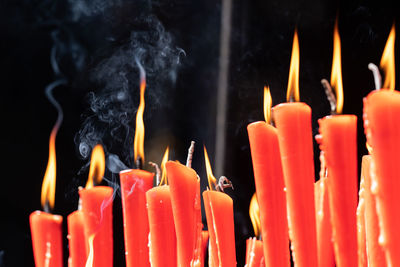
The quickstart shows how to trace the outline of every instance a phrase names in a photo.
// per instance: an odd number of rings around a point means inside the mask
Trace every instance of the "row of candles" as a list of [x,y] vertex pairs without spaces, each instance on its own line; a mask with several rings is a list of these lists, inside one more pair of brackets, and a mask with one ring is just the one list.
[[[251,202],[250,213],[256,235],[246,241],[246,266],[291,266],[290,250],[295,266],[301,267],[324,266],[400,266],[400,196],[397,192],[400,184],[396,153],[400,148],[400,94],[394,90],[394,52],[395,30],[393,25],[383,53],[381,66],[385,71],[385,80],[382,91],[378,67],[371,64],[370,68],[374,74],[376,89],[365,98],[363,117],[369,155],[363,156],[360,188],[358,192],[357,149],[357,117],[353,115],[342,115],[343,93],[341,66],[340,38],[336,21],[334,32],[334,43],[331,82],[322,81],[331,105],[332,114],[319,120],[319,134],[315,137],[320,146],[321,172],[315,183],[311,108],[299,100],[298,72],[299,68],[299,48],[297,31],[294,36],[287,94],[287,102],[273,107],[269,87],[264,89],[264,110],[265,120],[248,124],[248,132],[256,190]],[[200,179],[191,166],[194,142],[190,146],[186,165],[168,159],[168,148],[159,169],[155,163],[156,174],[140,169],[144,162],[144,126],[143,121],[145,82],[144,72],[141,68],[140,103],[137,115],[134,148],[137,168],[120,171],[120,178],[126,262],[126,266],[204,266],[206,250],[208,246],[208,267],[227,267],[236,266],[233,206],[232,198],[224,193],[224,189],[233,186],[225,176],[218,180],[213,176],[206,149],[204,151],[209,187],[202,194],[207,224],[207,231],[202,223]],[[111,187],[99,185],[104,174],[104,151],[100,144],[93,148],[88,181],[85,188],[79,190],[80,202],[78,210],[68,216],[69,266],[113,266],[112,204],[115,193]],[[42,190],[42,205],[47,212],[35,211],[30,216],[34,257],[36,266],[63,266],[61,216],[48,213],[54,204],[55,182],[55,130],[50,136],[50,154]]]

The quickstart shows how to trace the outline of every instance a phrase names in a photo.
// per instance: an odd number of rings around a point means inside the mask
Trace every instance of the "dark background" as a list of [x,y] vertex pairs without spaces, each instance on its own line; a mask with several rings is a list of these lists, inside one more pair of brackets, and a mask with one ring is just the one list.
[[[159,162],[166,146],[170,145],[173,152],[170,158],[184,162],[190,141],[197,141],[193,167],[202,178],[202,191],[206,185],[202,145],[206,144],[212,161],[215,153],[215,127],[219,50],[221,2],[210,0],[193,2],[180,0],[164,1],[94,0],[24,1],[0,1],[1,54],[0,58],[2,167],[0,193],[0,266],[33,266],[33,260],[28,217],[32,211],[40,209],[40,191],[48,155],[48,137],[57,117],[56,110],[45,96],[45,88],[54,81],[65,80],[65,85],[55,88],[54,95],[63,109],[64,119],[57,138],[57,188],[55,212],[65,217],[77,208],[77,186],[86,184],[90,148],[97,142],[103,143],[108,157],[107,182],[118,189],[117,166],[132,166],[134,121],[138,100],[139,77],[135,57],[141,61],[147,72],[147,82],[145,119],[146,133],[145,147],[147,160]],[[262,98],[264,84],[270,84],[274,105],[285,101],[286,89],[294,28],[298,27],[300,46],[300,98],[313,108],[313,136],[318,133],[317,119],[329,114],[329,105],[320,84],[321,78],[330,78],[333,24],[337,15],[342,43],[342,67],[344,87],[344,113],[357,115],[359,120],[359,157],[366,153],[362,124],[362,98],[374,88],[373,78],[367,66],[370,61],[378,65],[392,23],[398,20],[399,12],[391,1],[345,1],[341,3],[330,1],[257,0],[253,1],[239,0],[233,2],[226,142],[224,174],[232,180],[236,190],[227,192],[234,200],[237,258],[238,266],[244,266],[245,240],[254,235],[248,214],[248,207],[254,188],[252,168],[246,126],[254,121],[263,119]],[[115,266],[124,266],[120,197],[117,193],[114,203]],[[316,175],[318,171],[318,149],[315,144]],[[67,259],[67,241],[65,233],[65,262]],[[121,161],[112,161],[117,155]]]

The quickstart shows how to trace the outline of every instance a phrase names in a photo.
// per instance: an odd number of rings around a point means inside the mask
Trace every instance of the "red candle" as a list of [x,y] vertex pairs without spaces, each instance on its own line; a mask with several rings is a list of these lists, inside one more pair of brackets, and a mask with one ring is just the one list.
[[362,177],[364,181],[364,191],[365,213],[366,244],[367,245],[368,257],[369,266],[374,267],[381,267],[388,266],[386,260],[384,251],[382,247],[379,243],[379,233],[380,235],[379,221],[376,208],[376,198],[374,194],[372,194],[371,189],[372,184],[377,182],[372,182],[371,172],[372,158],[370,155],[367,155],[362,157]]
[[108,267],[113,265],[113,233],[112,214],[113,192],[113,188],[106,186],[96,186],[88,189],[86,188],[79,191],[79,194],[82,201],[82,211],[84,214],[84,227],[86,240],[88,240],[94,236],[93,243],[93,267]]
[[183,165],[178,162],[169,161],[165,164],[171,193],[171,201],[175,225],[177,240],[177,254],[178,266],[183,267],[189,266],[199,260],[195,257],[196,245],[202,242],[197,242],[200,237],[201,240],[201,231],[202,227],[201,218],[200,187],[200,183],[196,172],[192,169]]
[[40,211],[36,211],[30,214],[30,224],[32,237],[32,241],[35,264],[36,267],[44,267],[48,266],[61,267],[63,266],[63,257],[62,253],[63,249],[62,240],[62,217],[59,215],[55,215],[48,213]]
[[365,180],[362,174],[360,181],[359,200],[357,208],[357,228],[358,258],[358,267],[367,267],[368,265],[367,253],[366,242],[366,229],[365,224],[366,226],[365,220],[366,222],[365,213]]
[[153,182],[154,174],[143,170],[134,169],[132,170],[125,170],[120,172],[121,195],[123,212],[125,249],[126,261],[127,267],[138,266],[150,266],[148,240],[149,242],[149,224],[146,206],[146,192],[153,187]]
[[316,215],[317,237],[318,259],[318,266],[331,267],[335,266],[334,254],[332,240],[332,228],[331,226],[329,205],[328,192],[326,184],[326,178],[323,177],[315,183],[314,191],[315,189],[315,203]]
[[207,230],[203,230],[202,233],[202,242],[201,249],[200,262],[199,266],[204,267],[205,261],[205,257],[206,251],[209,241],[209,234]]
[[148,217],[150,228],[149,247],[150,245],[150,256],[151,266],[158,267],[177,267],[176,237],[174,221],[172,211],[170,189],[168,185],[164,185],[155,187],[146,192],[146,196],[148,213]]
[[288,226],[286,207],[286,198],[284,190],[284,182],[280,155],[277,132],[276,128],[264,122],[260,121],[247,125],[252,158],[257,197],[260,210],[260,216],[262,232],[263,245],[266,266],[290,266]]
[[85,266],[86,261],[88,256],[87,249],[87,243],[85,238],[84,225],[84,215],[81,209],[73,212],[67,217],[68,229],[69,251],[68,267],[76,267]]
[[254,237],[246,240],[246,258],[245,267],[262,267],[266,266],[264,257],[263,248],[263,241],[259,240],[258,240]]

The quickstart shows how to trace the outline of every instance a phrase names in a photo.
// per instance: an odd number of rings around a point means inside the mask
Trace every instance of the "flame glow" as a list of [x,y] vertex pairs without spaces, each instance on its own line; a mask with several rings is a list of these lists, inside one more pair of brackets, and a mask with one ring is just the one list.
[[169,147],[167,147],[164,154],[161,164],[161,169],[162,175],[160,183],[160,185],[164,184],[167,185],[168,183],[167,177],[167,173],[165,167],[166,162],[168,161],[169,155]]
[[204,153],[206,169],[209,186],[209,189],[212,190],[213,190],[213,188],[216,184],[216,179],[212,172],[212,170],[210,162],[207,151],[205,145],[204,148]]
[[102,180],[104,175],[105,169],[105,156],[104,151],[102,145],[98,144],[92,149],[91,159],[88,180],[86,184],[86,189],[92,188],[94,185],[94,183],[99,184]]
[[249,213],[251,221],[253,226],[254,232],[256,236],[260,236],[261,232],[261,228],[260,215],[259,206],[257,198],[256,193],[254,193],[251,199],[249,209]]
[[138,109],[136,115],[136,124],[134,140],[134,155],[135,163],[137,160],[139,156],[144,163],[144,143],[145,129],[144,124],[143,117],[145,106],[145,99],[144,97],[146,85],[146,81],[144,69],[139,64],[140,72],[140,101]]
[[290,65],[289,76],[287,91],[287,100],[288,102],[292,101],[296,101],[296,102],[300,101],[299,88],[299,65],[300,61],[299,48],[299,44],[297,30],[296,28],[294,35],[292,49],[291,61]]
[[89,247],[89,252],[88,257],[86,262],[85,267],[91,267],[93,266],[94,250],[93,246],[95,234],[91,234],[88,239]]
[[383,52],[380,64],[380,67],[384,70],[385,76],[383,88],[391,90],[395,90],[395,54],[394,50],[395,44],[395,25],[393,24]]
[[264,117],[266,122],[269,123],[270,123],[271,119],[271,113],[272,99],[270,91],[269,86],[264,86]]
[[54,207],[55,198],[56,180],[56,149],[55,147],[56,137],[59,127],[57,123],[53,129],[52,129],[49,140],[49,156],[47,165],[42,185],[41,194],[41,204],[44,209],[47,203],[52,210]]
[[338,29],[338,23],[336,19],[334,30],[334,36],[333,57],[331,75],[331,86],[334,88],[336,97],[336,112],[339,114],[343,113],[342,112],[344,98],[343,97],[343,84],[342,80],[341,59],[341,44],[340,37]]

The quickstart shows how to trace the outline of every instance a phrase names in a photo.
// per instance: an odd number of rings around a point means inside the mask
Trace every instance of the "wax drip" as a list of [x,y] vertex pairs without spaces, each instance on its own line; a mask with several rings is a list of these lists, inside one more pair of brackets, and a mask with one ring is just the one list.
[[149,163],[148,161],[149,165],[150,165],[155,168],[156,172],[156,185],[159,186],[161,181],[161,171],[159,166],[157,166],[159,165],[155,163],[150,161]]
[[374,64],[373,63],[369,63],[368,65],[368,69],[372,71],[374,79],[375,87],[376,90],[380,90],[382,87],[382,78],[380,74],[379,68]]
[[193,156],[195,143],[196,142],[192,141],[191,142],[190,146],[188,150],[188,154],[186,164],[187,167],[191,168]]
[[323,79],[322,78],[321,83],[324,89],[328,100],[330,104],[331,112],[332,116],[333,115],[337,114],[337,101],[331,86],[329,82],[325,79]]

